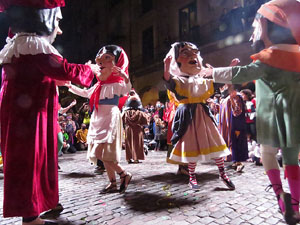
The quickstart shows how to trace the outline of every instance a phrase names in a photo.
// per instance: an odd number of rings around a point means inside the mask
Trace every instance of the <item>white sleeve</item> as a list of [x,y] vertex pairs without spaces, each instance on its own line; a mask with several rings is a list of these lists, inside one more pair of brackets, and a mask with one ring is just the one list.
[[231,84],[232,76],[232,67],[218,67],[213,69],[213,79],[215,83],[226,83]]
[[131,82],[129,81],[130,82],[126,83],[126,87],[125,90],[126,88],[126,93],[123,94],[126,94],[131,90],[132,86]]
[[90,98],[93,92],[96,87],[96,85],[95,85],[88,89],[83,89],[78,87],[74,85],[71,85],[71,87],[69,89],[70,92],[79,96],[86,98]]

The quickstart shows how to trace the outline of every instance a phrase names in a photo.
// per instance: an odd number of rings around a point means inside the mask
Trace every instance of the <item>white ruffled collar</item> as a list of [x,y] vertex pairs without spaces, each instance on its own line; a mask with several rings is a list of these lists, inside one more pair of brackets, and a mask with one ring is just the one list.
[[17,57],[17,58],[21,55],[26,55],[49,54],[54,54],[58,56],[62,57],[58,51],[51,45],[47,39],[47,37],[43,36],[36,35],[35,33],[18,33],[12,38],[7,38],[6,41],[7,43],[1,51],[0,54],[0,64],[10,63],[13,57]]

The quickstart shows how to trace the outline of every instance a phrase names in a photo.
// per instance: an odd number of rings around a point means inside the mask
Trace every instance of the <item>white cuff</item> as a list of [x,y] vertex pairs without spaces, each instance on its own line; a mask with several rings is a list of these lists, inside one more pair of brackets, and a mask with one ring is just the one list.
[[215,83],[224,83],[231,84],[232,76],[232,67],[218,67],[213,69],[213,79]]

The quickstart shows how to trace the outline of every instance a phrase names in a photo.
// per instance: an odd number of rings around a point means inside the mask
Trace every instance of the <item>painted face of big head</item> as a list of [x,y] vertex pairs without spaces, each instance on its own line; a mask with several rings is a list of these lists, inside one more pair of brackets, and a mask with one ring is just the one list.
[[202,59],[200,56],[200,52],[196,45],[193,44],[188,42],[179,42],[175,47],[175,59],[179,68],[181,72],[187,75],[192,76],[197,75],[201,71],[202,65]]
[[113,68],[117,63],[120,56],[121,52],[122,51],[120,47],[115,45],[107,45],[100,49],[97,55],[95,60],[98,66],[99,64],[101,72],[100,76],[98,76],[98,78],[100,81],[104,81],[108,79],[108,77],[112,74],[112,70]]

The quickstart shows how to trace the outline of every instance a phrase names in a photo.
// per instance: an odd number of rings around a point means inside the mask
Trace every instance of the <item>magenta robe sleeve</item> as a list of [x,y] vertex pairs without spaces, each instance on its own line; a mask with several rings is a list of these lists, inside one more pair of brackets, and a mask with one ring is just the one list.
[[56,55],[52,54],[46,55],[48,54],[39,54],[34,56],[33,57],[35,61],[35,62],[42,73],[49,77],[53,79],[60,80],[69,80],[74,83],[80,85],[87,87],[89,87],[94,77],[93,73],[91,69],[88,65],[68,63],[69,62],[65,59]]

